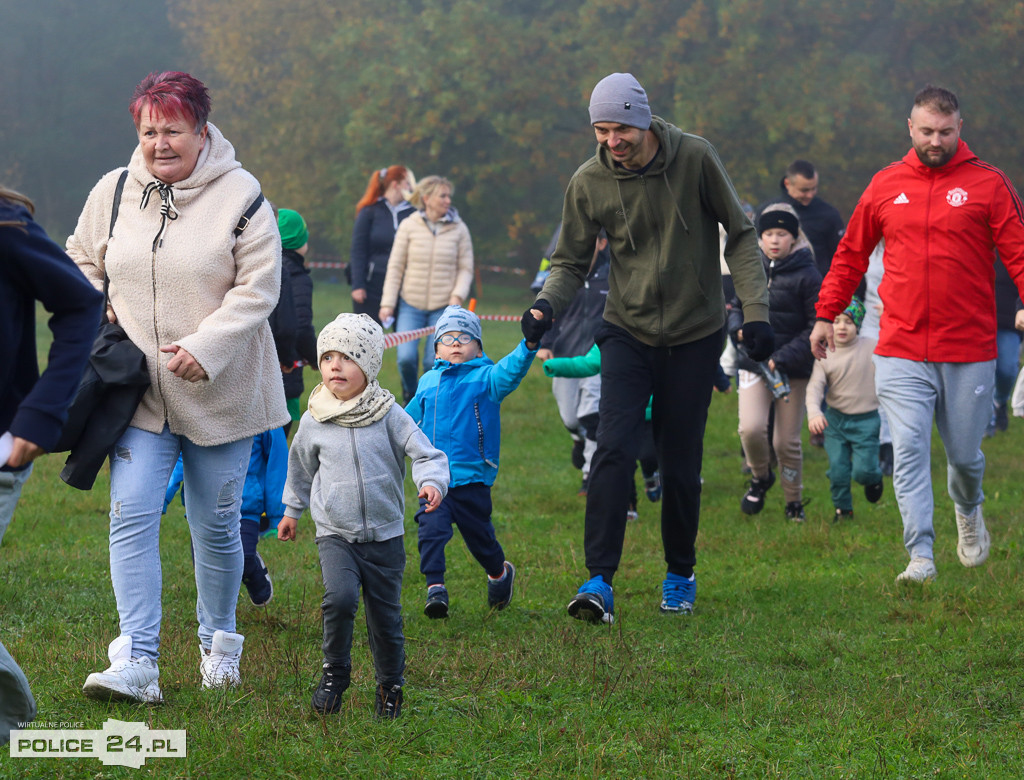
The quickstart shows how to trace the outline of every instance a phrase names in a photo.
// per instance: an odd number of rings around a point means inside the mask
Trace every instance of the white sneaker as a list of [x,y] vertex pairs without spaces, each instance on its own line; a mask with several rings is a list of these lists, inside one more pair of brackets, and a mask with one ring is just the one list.
[[201,646],[201,661],[200,666],[202,677],[203,688],[234,687],[241,683],[239,664],[244,640],[244,635],[218,630],[213,633],[210,652],[206,652]]
[[937,575],[937,570],[932,559],[926,558],[919,557],[912,558],[905,570],[896,577],[896,582],[917,582],[921,583],[933,581]]
[[147,703],[160,703],[163,699],[158,683],[158,667],[155,661],[147,657],[132,658],[132,637],[128,635],[120,635],[108,646],[108,657],[111,663],[110,667],[103,672],[90,673],[83,687],[83,692],[87,697],[104,701],[133,701]]
[[975,567],[984,563],[988,557],[990,545],[990,536],[985,526],[980,504],[971,515],[964,516],[957,510],[956,515],[956,521],[958,533],[957,553],[961,563],[966,567]]

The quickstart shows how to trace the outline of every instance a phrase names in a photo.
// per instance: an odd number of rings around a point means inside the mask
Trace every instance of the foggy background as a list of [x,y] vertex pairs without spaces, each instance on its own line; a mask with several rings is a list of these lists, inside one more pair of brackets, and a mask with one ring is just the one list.
[[88,192],[105,172],[126,164],[137,141],[127,106],[133,86],[149,71],[188,70],[206,83],[214,99],[211,119],[235,146],[238,157],[276,204],[299,210],[309,222],[313,254],[346,259],[355,206],[372,171],[390,164],[406,164],[419,176],[437,173],[454,180],[454,203],[470,227],[480,263],[534,267],[560,215],[561,196],[570,175],[595,149],[587,114],[588,93],[596,81],[611,71],[630,71],[646,86],[654,113],[715,144],[742,198],[757,204],[776,194],[785,166],[798,156],[813,161],[821,175],[820,197],[838,207],[846,220],[871,174],[909,149],[906,120],[914,92],[929,81],[957,91],[964,119],[963,137],[980,157],[1004,169],[1017,185],[1024,179],[1020,142],[1024,105],[1019,59],[1024,43],[1024,2],[860,2],[769,0],[700,1],[542,0],[409,1],[238,0],[35,0],[30,4],[0,0],[0,181],[35,200],[38,219],[60,245],[73,229]]

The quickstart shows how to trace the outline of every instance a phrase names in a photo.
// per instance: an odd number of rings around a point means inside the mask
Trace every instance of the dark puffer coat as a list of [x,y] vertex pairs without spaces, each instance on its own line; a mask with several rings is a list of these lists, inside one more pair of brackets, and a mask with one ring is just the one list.
[[[822,279],[809,248],[801,248],[780,260],[772,262],[762,252],[761,257],[768,278],[769,320],[775,335],[775,350],[771,357],[781,371],[791,378],[809,378],[813,367],[813,357],[810,347],[809,337],[816,318],[815,306]],[[742,327],[742,302],[735,296],[729,309],[728,330],[734,341],[736,332]],[[737,367],[750,371],[756,370],[755,364],[741,352]]]

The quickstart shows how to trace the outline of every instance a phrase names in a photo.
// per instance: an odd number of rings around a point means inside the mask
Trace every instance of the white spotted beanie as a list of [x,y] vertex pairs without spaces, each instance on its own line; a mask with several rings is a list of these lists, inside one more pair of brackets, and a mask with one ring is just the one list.
[[322,329],[317,340],[318,367],[325,352],[337,351],[345,354],[357,364],[364,374],[368,382],[373,382],[381,369],[384,349],[384,335],[380,325],[367,314],[342,313]]

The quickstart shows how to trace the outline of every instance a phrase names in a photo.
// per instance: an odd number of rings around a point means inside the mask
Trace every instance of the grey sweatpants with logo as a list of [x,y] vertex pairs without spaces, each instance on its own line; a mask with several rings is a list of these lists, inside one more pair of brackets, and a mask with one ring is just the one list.
[[986,461],[980,445],[991,414],[996,361],[968,363],[934,363],[874,355],[876,394],[889,420],[894,452],[893,486],[903,521],[905,546],[911,557],[933,558],[934,533],[933,520],[934,505],[930,466],[933,418],[947,456],[947,490],[958,512],[970,515],[984,500],[982,484]]

